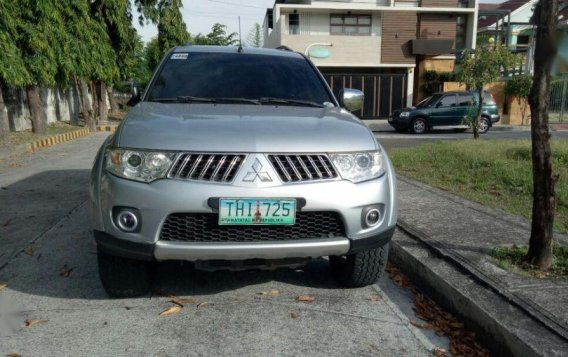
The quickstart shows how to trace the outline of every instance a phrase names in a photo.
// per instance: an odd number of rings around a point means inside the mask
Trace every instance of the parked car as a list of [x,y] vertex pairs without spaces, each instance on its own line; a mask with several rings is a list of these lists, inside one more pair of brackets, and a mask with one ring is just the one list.
[[[424,133],[434,128],[450,128],[464,130],[468,128],[466,121],[467,116],[474,112],[477,107],[479,94],[474,91],[456,91],[450,92],[437,93],[425,99],[414,107],[395,110],[389,120],[389,124],[399,132],[405,132],[409,131],[418,134]],[[480,121],[479,128],[479,133],[485,133],[492,127],[493,123],[500,121],[499,111],[495,100],[492,94],[488,92],[484,92],[483,108]]]
[[134,95],[133,102],[139,101],[99,150],[92,170],[90,196],[94,234],[98,249],[98,267],[103,286],[109,295],[116,297],[136,296],[150,290],[155,262],[170,260],[192,261],[198,269],[239,269],[302,265],[310,258],[328,256],[333,274],[338,281],[350,288],[374,283],[384,269],[397,218],[396,176],[387,154],[367,126],[349,112],[361,109],[364,95],[358,90],[344,89],[338,102],[315,66],[302,54],[290,51],[246,48],[185,46],[175,48],[164,57],[144,95]]

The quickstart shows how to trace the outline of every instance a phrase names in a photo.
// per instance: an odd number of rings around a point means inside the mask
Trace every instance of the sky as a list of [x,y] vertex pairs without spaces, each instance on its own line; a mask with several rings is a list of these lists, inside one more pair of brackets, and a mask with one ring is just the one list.
[[[249,32],[256,22],[262,25],[267,8],[274,6],[274,0],[183,0],[183,7],[181,10],[189,32],[193,34],[201,33],[205,34],[211,31],[212,24],[219,23],[226,25],[228,33],[234,32],[238,32],[238,16],[241,16],[241,24],[243,41],[246,39]],[[133,22],[139,34],[144,42],[147,42],[153,37],[157,36],[157,30],[155,25],[147,24],[142,27],[138,24],[138,20],[135,16]]]

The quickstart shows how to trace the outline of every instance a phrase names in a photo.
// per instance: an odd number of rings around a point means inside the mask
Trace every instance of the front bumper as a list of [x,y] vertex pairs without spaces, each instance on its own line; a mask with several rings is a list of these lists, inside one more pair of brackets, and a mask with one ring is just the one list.
[[409,117],[401,117],[398,115],[394,114],[389,117],[388,122],[393,128],[398,129],[406,129],[410,126],[410,121]]
[[[340,255],[380,246],[388,242],[392,236],[397,217],[396,179],[391,164],[387,159],[387,172],[380,178],[356,184],[343,180],[334,180],[304,183],[275,185],[270,187],[245,187],[237,185],[163,179],[149,184],[131,181],[115,177],[102,169],[102,162],[96,162],[91,179],[91,201],[93,227],[98,246],[109,253],[135,259],[154,260],[186,260],[190,261],[222,259],[226,260],[295,258]],[[168,216],[175,213],[215,213],[209,202],[212,197],[274,198],[302,198],[306,202],[300,211],[334,211],[340,215],[345,228],[345,237],[282,241],[236,242],[176,242],[160,240],[161,229]],[[135,207],[140,214],[142,223],[139,232],[124,233],[113,222],[112,213],[115,207]],[[371,205],[379,205],[383,208],[381,222],[373,228],[364,228],[361,218],[363,209]]]
[[265,259],[302,258],[349,254],[364,250],[376,248],[388,243],[394,233],[394,226],[392,228],[375,236],[354,240],[342,238],[281,242],[225,243],[207,243],[167,242],[159,241],[154,244],[137,243],[116,238],[101,231],[93,231],[98,247],[109,254],[120,256],[127,258],[147,261],[180,260],[198,261],[203,260],[230,260]]
[[500,121],[500,115],[498,114],[491,114],[490,116],[492,124],[493,123],[495,123]]

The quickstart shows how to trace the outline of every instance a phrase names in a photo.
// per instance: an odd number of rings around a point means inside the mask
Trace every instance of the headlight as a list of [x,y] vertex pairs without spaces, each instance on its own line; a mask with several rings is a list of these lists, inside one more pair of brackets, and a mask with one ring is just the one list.
[[145,182],[151,182],[164,177],[167,173],[172,164],[175,154],[171,153],[121,149],[108,149],[106,157],[106,170],[117,176],[133,180]]
[[410,113],[411,112],[401,112],[399,116],[402,117],[409,117]]
[[371,152],[366,152],[343,154],[331,154],[330,157],[335,167],[338,171],[342,178],[354,182],[360,182],[379,177],[385,173],[384,160],[380,151],[375,151]]

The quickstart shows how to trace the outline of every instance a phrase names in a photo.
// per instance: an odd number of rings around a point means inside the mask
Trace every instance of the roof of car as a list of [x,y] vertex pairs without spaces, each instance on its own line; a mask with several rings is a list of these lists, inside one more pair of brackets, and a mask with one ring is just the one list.
[[[190,53],[195,52],[220,53],[239,53],[239,47],[235,46],[211,46],[189,45],[175,47],[173,51],[175,53]],[[295,58],[302,58],[301,54],[290,50],[282,49],[254,48],[255,47],[242,47],[242,53],[247,54],[290,57]]]

